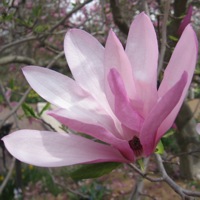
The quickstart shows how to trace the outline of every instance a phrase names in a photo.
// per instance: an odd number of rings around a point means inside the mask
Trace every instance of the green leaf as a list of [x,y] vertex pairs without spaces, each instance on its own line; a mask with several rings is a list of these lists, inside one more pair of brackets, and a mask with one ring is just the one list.
[[25,19],[21,19],[17,18],[16,20],[19,25],[25,26],[29,28],[32,28],[34,24],[34,22],[32,18]]
[[14,16],[14,13],[9,13],[11,14],[6,13],[2,13],[0,16],[0,21],[2,22],[9,21],[13,20]]
[[111,172],[113,170],[121,165],[121,163],[117,163],[109,162],[107,163],[102,163],[88,164],[82,165],[77,169],[73,170],[70,174],[71,178],[76,181],[84,179],[95,178],[100,177]]
[[176,42],[178,41],[178,38],[174,36],[170,35],[169,34],[169,39]]
[[159,154],[163,154],[164,152],[164,147],[161,141],[161,139],[156,148],[156,149],[155,153]]
[[141,170],[144,172],[145,167],[144,166],[144,160],[142,159],[141,159],[137,160],[137,161],[139,165]]
[[163,137],[163,138],[167,138],[175,133],[175,130],[174,129],[170,129]]
[[35,27],[34,30],[36,33],[41,33],[47,30],[48,28],[48,26],[46,25],[39,25]]
[[49,109],[50,107],[50,103],[48,101],[46,104],[39,113],[39,115],[38,113],[39,117],[43,114],[43,112]]
[[15,85],[14,79],[12,77],[9,81],[9,85],[10,89],[14,89]]
[[39,17],[41,15],[42,11],[42,6],[40,5],[37,6],[32,9],[33,16],[35,17]]
[[24,112],[27,117],[31,117],[38,118],[38,117],[33,108],[28,105],[29,104],[23,103],[22,106],[22,108]]
[[2,1],[4,7],[5,5],[7,7],[9,4],[9,2],[5,0]]

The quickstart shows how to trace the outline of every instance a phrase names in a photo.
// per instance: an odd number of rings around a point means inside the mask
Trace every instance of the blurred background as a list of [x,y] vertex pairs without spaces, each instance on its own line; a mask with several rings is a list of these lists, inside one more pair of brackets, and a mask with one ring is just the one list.
[[[112,28],[125,46],[128,31],[131,23],[136,15],[143,11],[150,16],[156,31],[160,53],[159,64],[160,74],[158,80],[162,80],[163,71],[169,60],[174,48],[184,29],[188,23],[192,23],[198,38],[200,38],[200,0],[88,0],[34,0],[1,0],[0,5],[0,138],[16,130],[24,128],[42,130],[47,129],[66,130],[66,127],[49,120],[45,114],[46,110],[51,109],[51,105],[47,103],[32,90],[24,78],[21,70],[22,66],[33,65],[46,67],[60,72],[66,75],[71,76],[63,51],[63,43],[66,32],[72,28],[82,29],[93,35],[104,45],[109,31]],[[21,163],[13,158],[6,150],[2,141],[0,141],[0,199],[4,200],[15,199],[32,199],[36,200],[43,199],[89,199],[93,200],[108,199],[127,199],[140,176],[127,166],[123,165],[109,174],[97,179],[73,180],[70,174],[77,166],[54,169],[41,168]],[[165,136],[162,140],[165,147],[164,155],[166,159],[165,166],[168,172],[174,180],[183,187],[193,190],[200,190],[200,138],[195,129],[196,123],[200,121],[200,64],[198,60],[192,83],[186,99],[177,118],[174,126]],[[153,183],[145,180],[141,199],[181,199],[168,186],[161,182]],[[157,177],[158,171],[155,163],[152,157],[147,170]]]

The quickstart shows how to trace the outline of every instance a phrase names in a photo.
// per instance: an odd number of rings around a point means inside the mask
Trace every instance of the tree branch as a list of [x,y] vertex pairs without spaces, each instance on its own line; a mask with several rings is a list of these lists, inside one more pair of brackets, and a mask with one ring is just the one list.
[[10,178],[12,174],[13,170],[15,166],[15,162],[16,160],[17,159],[13,158],[11,163],[10,166],[9,170],[4,180],[0,186],[0,195],[1,195]]
[[146,173],[143,172],[139,169],[133,164],[129,164],[129,166],[133,169],[140,175],[144,178],[150,181],[151,182],[158,182],[163,181],[163,178],[155,178],[151,177]]
[[2,52],[6,49],[16,45],[19,44],[33,40],[35,40],[39,37],[33,36],[29,36],[31,37],[28,37],[15,41],[3,46],[0,48],[0,52]]
[[[20,100],[16,106],[5,116],[3,120],[0,121],[0,127],[4,124],[6,120],[10,118],[19,108],[21,105],[25,100],[27,96],[31,90],[31,87],[29,87],[25,92]],[[55,56],[52,60],[47,66],[47,68],[50,68],[58,59],[64,55],[64,51],[60,52],[57,56]]]
[[162,176],[163,180],[164,181],[178,194],[183,198],[181,199],[185,199],[186,200],[191,198],[189,197],[200,197],[200,192],[195,192],[187,190],[184,189],[174,182],[168,175],[164,167],[162,159],[160,155],[159,154],[155,154],[156,159],[158,164],[159,169]]
[[59,26],[63,23],[66,22],[64,21],[73,15],[71,14],[73,14],[79,10],[87,4],[93,1],[94,0],[86,0],[85,2],[81,4],[76,7],[71,11],[62,19],[52,27],[49,31],[50,32],[52,32]]
[[6,56],[2,58],[0,58],[0,65],[12,63],[21,63],[33,65],[36,64],[35,60],[24,56],[16,56],[18,55],[14,56],[10,55],[11,56]]
[[87,4],[93,1],[94,0],[89,0],[85,1],[85,2],[81,4],[76,7],[71,11],[62,19],[53,26],[52,26],[48,32],[45,32],[45,33],[38,36],[32,36],[28,37],[15,41],[3,46],[0,48],[0,52],[2,52],[6,49],[16,45],[19,44],[29,41],[34,40],[41,39],[48,35],[52,34],[52,32],[68,18],[72,16],[72,14],[73,14],[79,10]]
[[110,5],[113,17],[113,19],[116,25],[117,25],[121,32],[122,32],[126,35],[128,35],[129,28],[125,21],[124,20],[121,14],[121,12],[119,6],[117,4],[116,0],[110,0]]
[[167,0],[165,1],[164,12],[164,16],[162,26],[162,33],[161,44],[161,48],[159,57],[158,68],[158,77],[162,69],[164,60],[165,53],[166,49],[167,39],[167,23],[170,7],[171,0]]

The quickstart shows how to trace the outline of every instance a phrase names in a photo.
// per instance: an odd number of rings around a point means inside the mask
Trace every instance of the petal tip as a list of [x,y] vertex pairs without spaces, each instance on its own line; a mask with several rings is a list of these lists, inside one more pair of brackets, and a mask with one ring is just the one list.
[[191,24],[188,24],[184,30],[182,35],[186,34],[190,34],[192,36],[189,36],[194,38],[194,40],[196,47],[197,55],[198,53],[198,41],[197,36]]
[[141,19],[146,20],[150,20],[149,16],[143,11],[142,13],[141,11],[141,13],[137,15],[135,19]]

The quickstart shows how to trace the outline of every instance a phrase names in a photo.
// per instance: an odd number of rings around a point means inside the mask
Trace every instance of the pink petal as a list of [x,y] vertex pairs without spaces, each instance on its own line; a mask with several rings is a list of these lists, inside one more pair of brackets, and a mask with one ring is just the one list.
[[88,134],[105,142],[112,144],[112,141],[118,138],[122,140],[122,137],[116,128],[114,123],[112,119],[104,112],[100,110],[95,110],[85,107],[87,108],[81,107],[73,106],[69,109],[60,109],[52,111],[49,111],[48,114],[56,119],[71,129],[80,132]]
[[112,162],[127,162],[127,160],[115,149],[109,146],[95,142],[79,136],[78,135],[57,133],[45,131],[27,130],[20,130],[9,135],[3,138],[6,147],[11,154],[15,157],[23,162],[39,166],[46,167],[56,167],[84,163]]
[[151,21],[148,16],[141,12],[135,19],[132,24],[130,28],[126,46],[125,50],[131,63],[133,69],[133,73],[134,79],[137,84],[136,87],[139,100],[140,98],[144,103],[144,113],[146,114],[155,102],[157,97],[157,71],[158,49],[157,40],[155,31]]
[[[144,155],[149,156],[154,150],[155,146],[158,142],[157,138],[161,139],[159,138],[165,133],[159,133],[158,132],[159,136],[156,136],[157,130],[161,124],[174,108],[176,106],[180,99],[185,86],[187,83],[187,74],[188,73],[184,72],[180,80],[162,97],[155,106],[149,114],[143,125],[140,136],[140,140],[143,147],[144,153]],[[168,130],[170,127],[169,125]]]
[[[83,120],[79,121],[81,117],[78,117],[74,119],[70,119],[69,116],[70,115],[67,110],[61,109],[47,113],[59,121],[63,124],[72,129],[79,132],[84,133],[104,142],[108,144],[110,144],[116,148],[128,159],[132,161],[135,159],[132,151],[129,146],[128,141],[123,139],[121,134],[120,136],[115,127],[113,127],[113,123],[109,124],[110,120],[109,118],[105,116],[104,121],[105,119],[105,123],[101,124],[98,120],[97,118],[91,119],[86,121]],[[95,124],[94,120],[95,121],[97,122]],[[122,134],[122,131],[119,133]]]
[[89,94],[82,89],[76,84],[74,80],[73,80],[68,77],[56,72],[55,71],[40,67],[34,66],[23,67],[23,72],[27,80],[31,86],[38,94],[49,102],[59,107],[65,108],[69,108],[72,104],[80,103],[81,102],[87,98],[89,99],[91,98]]
[[188,75],[188,80],[179,102],[170,114],[164,121],[159,129],[159,133],[162,134],[167,131],[167,130],[173,123],[178,113],[183,102],[187,92],[192,79],[197,59],[198,45],[197,39],[195,34],[190,24],[185,29],[177,45],[176,46],[172,56],[168,65],[165,71],[163,81],[162,81],[160,86],[158,92],[159,97],[162,97],[176,82],[178,78],[179,80],[181,76],[184,71],[186,71]]
[[186,15],[181,22],[180,26],[179,27],[178,32],[177,32],[179,36],[181,35],[185,28],[191,21],[192,14],[193,10],[193,6],[191,5],[190,5],[187,11],[187,14]]
[[139,132],[141,127],[141,124],[143,120],[133,109],[128,97],[126,91],[123,81],[121,78],[120,74],[118,72],[114,67],[113,69],[111,69],[109,74],[108,75],[108,80],[110,87],[115,99],[114,100],[114,112],[120,121],[128,127],[133,130],[137,132]]
[[[129,98],[134,99],[136,95],[135,86],[135,85],[132,74],[132,70],[131,65],[126,54],[125,53],[124,49],[120,42],[112,30],[110,30],[105,49],[105,79],[106,81],[111,68],[116,68],[116,70],[120,73],[121,77],[123,80]],[[114,98],[112,93],[108,84],[105,84],[107,96],[107,98],[110,104],[110,106],[114,105]]]
[[[129,145],[127,141],[123,139],[122,138],[122,137],[117,131],[115,127],[113,127],[113,124],[107,116],[103,116],[99,113],[100,116],[89,115],[89,112],[86,111],[85,118],[85,120],[81,119],[80,118],[79,114],[75,112],[76,117],[72,117],[70,111],[65,110],[63,109],[59,109],[59,110],[48,112],[49,116],[50,115],[71,129],[83,133],[85,133],[93,137],[109,144],[110,144],[116,148],[128,159],[132,161],[134,160],[134,155],[132,151],[129,147]],[[100,120],[101,117],[105,117],[104,119]]]
[[65,35],[64,47],[66,58],[72,73],[77,83],[83,88],[94,96],[97,100],[101,101],[104,90],[104,63],[103,65],[104,50],[103,46],[93,37],[91,35],[84,31],[76,29],[72,29]]

